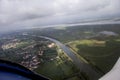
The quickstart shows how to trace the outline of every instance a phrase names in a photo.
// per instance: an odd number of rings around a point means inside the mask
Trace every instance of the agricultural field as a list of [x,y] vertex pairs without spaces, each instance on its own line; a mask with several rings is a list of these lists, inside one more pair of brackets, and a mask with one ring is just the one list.
[[30,34],[40,35],[50,37],[60,41],[60,42],[67,43],[71,41],[79,40],[80,39],[84,39],[96,36],[96,34],[97,34],[102,31],[112,31],[118,34],[120,34],[120,25],[118,24],[103,24],[99,25],[86,25],[70,26],[65,26],[55,27],[45,28],[41,29],[37,28],[29,30],[24,31]]
[[52,79],[53,80],[63,80],[67,79],[70,80],[68,79],[72,80],[71,76],[74,77],[79,78],[75,80],[79,80],[80,79],[78,74],[77,76],[77,73],[79,73],[79,68],[78,70],[76,66],[75,68],[75,66],[69,57],[62,52],[60,50],[59,52],[56,58],[55,58],[50,61],[46,61],[36,69],[35,68],[35,72],[36,72],[43,75],[48,77]]
[[1,43],[0,50],[0,59],[6,60],[17,63],[39,74],[47,77],[53,80],[63,80],[68,79],[72,80],[72,77],[78,78],[78,80],[80,79],[79,76],[79,71],[75,65],[74,65],[72,61],[60,48],[56,46],[56,44],[48,40],[36,37],[30,36],[17,35],[15,36],[10,38],[6,37],[5,39],[1,39],[0,42]]
[[[7,34],[0,38],[0,59],[11,61],[19,64],[39,74],[49,78],[53,80],[95,80],[101,77],[106,73],[113,67],[120,55],[120,35],[119,28],[120,30],[119,24],[107,24],[103,25],[89,25],[67,26],[58,28],[58,27],[45,28],[41,29],[36,28],[34,29],[25,30],[17,32],[12,32],[11,34]],[[92,76],[97,74],[99,76],[95,77],[94,76]],[[39,37],[41,36],[45,37],[43,38]],[[50,39],[45,39],[46,37]],[[80,69],[83,68],[83,70]]]
[[68,46],[78,54],[86,59],[89,63],[89,64],[93,65],[103,72],[105,73],[109,71],[113,66],[119,57],[120,55],[120,38],[116,39],[112,38],[114,39],[101,40],[91,39],[87,39],[72,41],[66,44],[68,45]]

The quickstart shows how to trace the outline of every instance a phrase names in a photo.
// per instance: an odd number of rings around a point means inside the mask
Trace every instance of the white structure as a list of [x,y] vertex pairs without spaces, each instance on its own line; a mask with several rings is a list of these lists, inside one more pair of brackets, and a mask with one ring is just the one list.
[[105,75],[101,78],[98,80],[120,80],[120,58],[119,58],[114,67],[113,67],[111,71],[110,71]]

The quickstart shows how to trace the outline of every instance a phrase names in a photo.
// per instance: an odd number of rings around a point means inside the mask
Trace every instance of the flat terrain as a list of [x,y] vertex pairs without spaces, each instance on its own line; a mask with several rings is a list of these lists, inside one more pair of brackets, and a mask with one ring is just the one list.
[[60,49],[56,45],[56,44],[48,40],[41,38],[29,36],[19,35],[15,36],[11,36],[9,39],[9,37],[3,38],[0,40],[1,45],[0,48],[0,59],[8,60],[19,64],[25,67],[26,67],[31,70],[49,78],[53,80],[63,80],[68,79],[73,80],[75,78],[79,80],[79,71],[76,66],[75,66],[70,58]]
[[76,52],[87,60],[90,64],[95,66],[101,70],[101,71],[105,73],[109,71],[113,66],[119,57],[120,55],[120,38],[117,39],[103,40],[87,39],[74,41],[68,43],[69,47],[70,47]]
[[[48,77],[52,79],[53,80],[91,80],[90,76],[93,77],[88,73],[93,72],[100,74],[98,72],[102,72],[103,75],[109,71],[113,66],[119,57],[120,55],[120,24],[100,24],[98,25],[82,25],[62,27],[59,28],[53,27],[41,29],[38,28],[34,29],[25,30],[17,32],[10,32],[12,33],[2,35],[0,39],[0,59],[8,60],[14,62],[18,63],[26,67],[31,70]],[[69,47],[65,48],[64,53],[60,48],[60,46],[58,46],[53,42],[49,40],[42,38],[41,38],[37,36],[42,36],[49,37],[49,38],[57,40],[64,45],[68,46]],[[89,70],[93,70],[88,72],[86,68],[85,70],[85,66],[81,66],[78,62],[78,65],[80,65],[79,69],[75,64],[76,63],[70,58],[72,57],[77,58],[76,61],[77,63],[77,60],[80,61],[88,66]],[[69,49],[71,54],[76,56],[74,56],[66,55],[67,51],[69,54]],[[35,35],[38,37],[32,36],[30,35]]]

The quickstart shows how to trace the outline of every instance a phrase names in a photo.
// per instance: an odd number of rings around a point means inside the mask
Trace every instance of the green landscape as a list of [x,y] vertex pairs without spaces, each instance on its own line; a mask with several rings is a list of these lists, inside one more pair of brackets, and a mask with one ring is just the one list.
[[[74,65],[72,61],[57,45],[50,41],[42,38],[28,36],[22,35],[12,35],[10,38],[6,37],[7,38],[2,38],[0,41],[1,44],[0,59],[11,61],[17,63],[18,63],[23,66],[39,74],[47,77],[53,80],[63,80],[65,79],[74,80],[74,78],[79,80],[79,75],[75,73],[79,73],[79,71],[75,65]],[[56,74],[57,73],[59,74]]]
[[[3,35],[5,36],[0,38],[0,59],[11,61],[19,64],[39,74],[47,77],[53,80],[93,80],[97,79],[101,77],[105,74],[110,71],[116,62],[120,55],[120,31],[119,33],[120,25],[118,24],[107,24],[105,25],[84,25],[56,28],[57,27],[38,29],[40,28],[20,31],[18,32],[13,32],[9,34],[5,34]],[[82,71],[80,66],[75,63],[74,59],[69,56],[61,46],[56,43],[55,42],[45,38],[39,36],[43,36],[51,38],[59,41],[72,51],[71,52],[75,55],[75,56],[78,60],[82,61],[83,65],[89,65],[88,67],[93,70],[100,76],[94,78],[96,79],[91,78],[91,74],[87,73],[83,69]]]
[[120,71],[120,0],[0,0],[0,80],[120,80],[120,75],[119,77]]
[[90,64],[101,70],[103,73],[107,73],[114,65],[118,58],[119,58],[120,54],[119,55],[120,49],[119,51],[120,47],[120,41],[117,39],[110,40],[104,41],[102,41],[90,39],[91,40],[81,40],[69,42],[67,45],[77,53],[81,56],[85,58],[89,63]]

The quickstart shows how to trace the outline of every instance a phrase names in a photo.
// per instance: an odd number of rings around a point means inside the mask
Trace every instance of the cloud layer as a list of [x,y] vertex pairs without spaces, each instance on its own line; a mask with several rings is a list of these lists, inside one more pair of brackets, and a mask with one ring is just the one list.
[[61,23],[65,23],[73,21],[78,21],[83,19],[96,18],[109,17],[116,16],[120,16],[120,0],[0,0],[0,31],[6,31],[11,29],[12,30],[28,28],[33,27],[40,27],[44,25],[56,24]]

